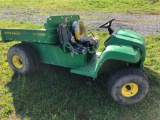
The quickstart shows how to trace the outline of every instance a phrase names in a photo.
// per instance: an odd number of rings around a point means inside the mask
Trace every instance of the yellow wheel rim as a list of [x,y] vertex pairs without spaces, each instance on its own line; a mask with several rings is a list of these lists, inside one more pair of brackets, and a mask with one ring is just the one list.
[[12,61],[15,67],[20,68],[22,68],[23,65],[21,57],[17,55],[15,55],[12,57]]
[[130,83],[123,85],[123,86],[121,90],[122,95],[126,97],[131,97],[135,95],[136,93],[137,95],[138,89],[138,85],[134,83]]

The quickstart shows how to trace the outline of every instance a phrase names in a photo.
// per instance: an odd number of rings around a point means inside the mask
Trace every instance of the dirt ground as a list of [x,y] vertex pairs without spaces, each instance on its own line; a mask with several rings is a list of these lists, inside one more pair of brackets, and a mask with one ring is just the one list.
[[[90,31],[101,30],[97,28],[104,23],[111,19],[115,18],[116,20],[113,24],[113,29],[116,29],[120,27],[123,28],[127,28],[133,30],[142,34],[145,36],[152,35],[160,35],[160,15],[155,15],[135,14],[119,14],[100,12],[93,12],[69,11],[57,11],[45,10],[47,11],[35,9],[21,8],[0,8],[0,19],[3,20],[7,21],[28,23],[39,24],[43,24],[48,16],[61,15],[65,15],[76,14],[80,15],[82,19],[86,24],[88,29],[92,30]],[[101,31],[103,31],[102,28]]]

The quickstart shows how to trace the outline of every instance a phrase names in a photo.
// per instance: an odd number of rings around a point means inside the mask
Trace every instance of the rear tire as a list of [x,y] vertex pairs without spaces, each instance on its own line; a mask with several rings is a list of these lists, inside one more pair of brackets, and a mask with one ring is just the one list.
[[112,75],[111,76],[108,80],[107,83],[107,89],[108,93],[114,101],[115,101],[121,104],[128,105],[134,104],[142,100],[147,94],[149,90],[149,85],[148,80],[145,74],[140,70],[136,68],[125,68],[118,71]]
[[7,56],[8,61],[10,66],[15,73],[19,73],[24,75],[28,75],[34,73],[38,66],[38,59],[36,54],[32,47],[28,46],[30,45],[22,44],[17,44],[13,46],[9,49]]

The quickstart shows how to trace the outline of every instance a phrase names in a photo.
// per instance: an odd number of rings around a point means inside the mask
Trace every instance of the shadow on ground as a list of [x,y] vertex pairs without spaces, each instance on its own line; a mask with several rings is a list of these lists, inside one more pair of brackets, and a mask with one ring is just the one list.
[[94,119],[98,120],[105,119],[111,120],[109,119],[115,120],[117,119],[122,120],[131,119],[129,120],[144,119],[158,119],[159,115],[158,113],[160,109],[159,104],[160,104],[159,99],[160,99],[159,88],[160,83],[159,78],[160,80],[160,75],[149,69],[145,67],[145,70],[150,80],[150,92],[146,98],[141,102],[135,105],[131,106],[126,106],[120,105],[114,102],[106,96],[105,86],[105,82],[107,78],[107,75],[100,75],[95,82],[90,78],[78,75],[72,74],[69,71],[69,69],[47,65],[42,64],[37,73],[31,76],[23,76],[15,74],[12,77],[12,81],[6,85],[12,94],[15,108],[17,116],[22,119],[25,118],[36,119],[47,120],[51,119],[70,120],[74,119],[83,120]]

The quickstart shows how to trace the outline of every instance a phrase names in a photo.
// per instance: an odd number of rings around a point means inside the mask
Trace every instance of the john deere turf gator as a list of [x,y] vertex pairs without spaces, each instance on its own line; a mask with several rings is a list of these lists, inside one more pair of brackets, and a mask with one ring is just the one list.
[[104,43],[105,49],[101,52],[96,52],[98,41],[96,40],[94,44],[91,44],[92,37],[89,36],[85,41],[78,40],[77,36],[81,37],[82,32],[84,36],[85,28],[79,25],[79,33],[72,28],[74,28],[73,23],[76,21],[80,21],[80,17],[77,15],[67,15],[65,16],[51,16],[47,18],[44,29],[31,30],[27,29],[0,29],[1,32],[2,42],[7,43],[5,42],[17,41],[22,42],[12,46],[9,50],[7,56],[9,64],[15,73],[26,75],[30,75],[32,73],[36,71],[39,62],[49,64],[70,68],[70,72],[75,74],[84,75],[96,79],[99,74],[107,72],[111,73],[106,85],[108,93],[114,101],[123,104],[128,105],[136,103],[140,101],[147,95],[149,88],[148,80],[146,76],[142,71],[144,65],[146,50],[146,45],[145,40],[143,36],[135,32],[122,28],[113,31],[111,27],[113,20],[111,20],[100,26],[100,28],[108,29],[110,36]]

